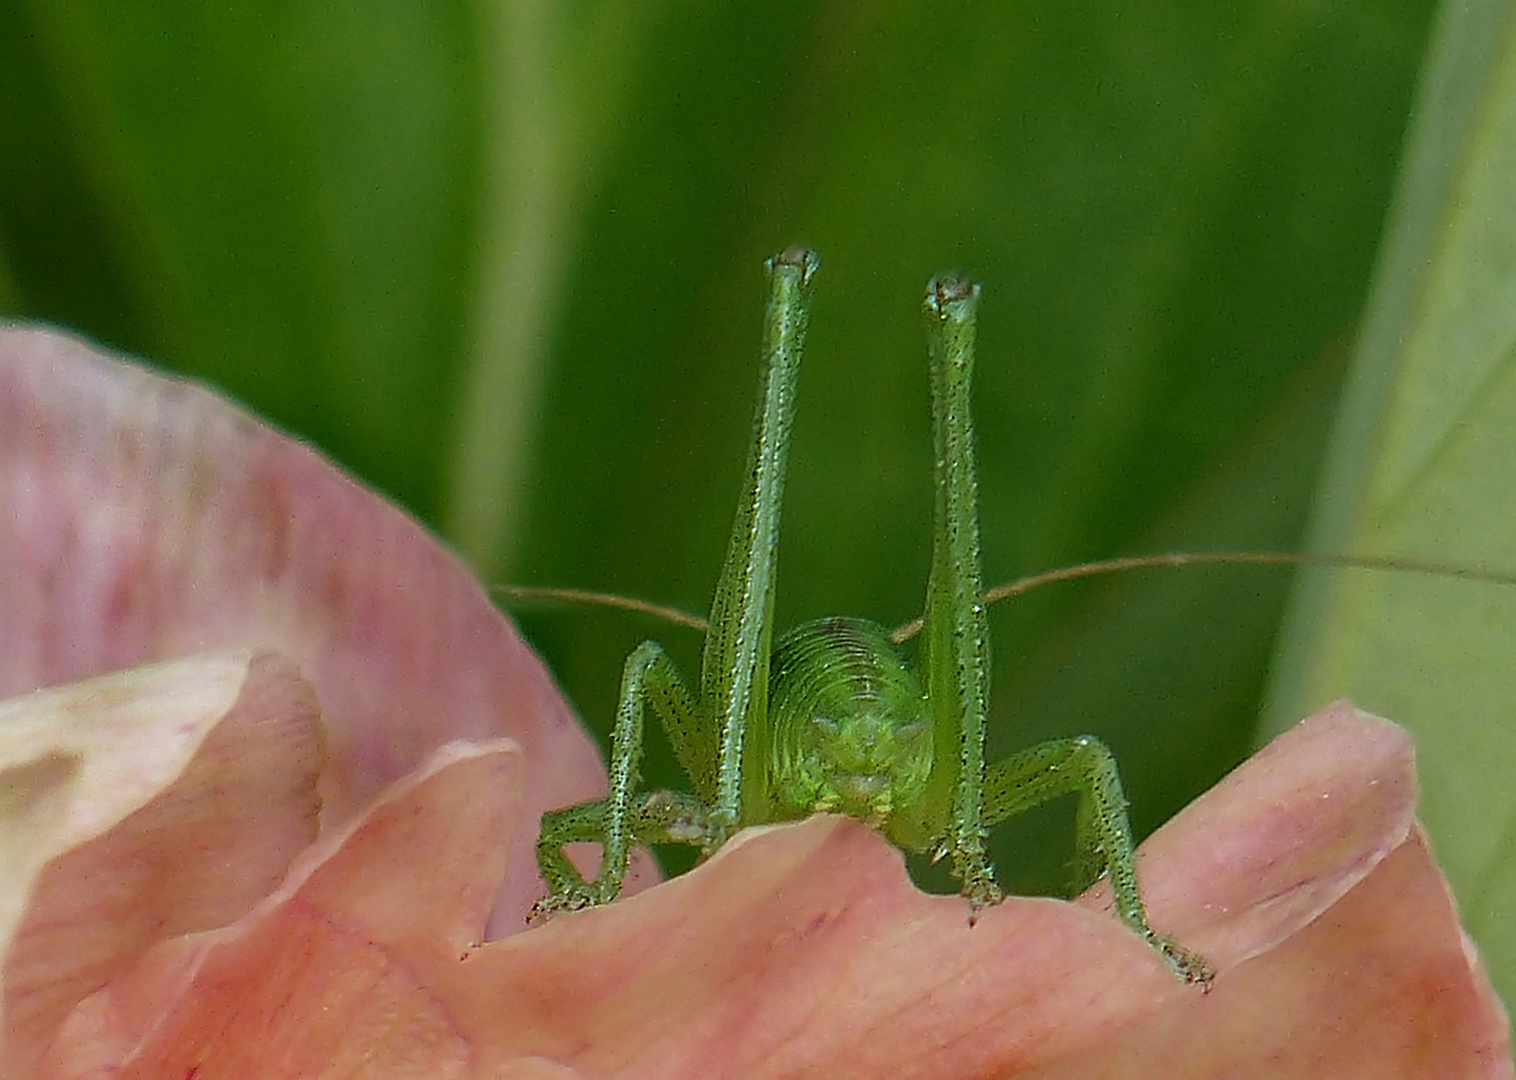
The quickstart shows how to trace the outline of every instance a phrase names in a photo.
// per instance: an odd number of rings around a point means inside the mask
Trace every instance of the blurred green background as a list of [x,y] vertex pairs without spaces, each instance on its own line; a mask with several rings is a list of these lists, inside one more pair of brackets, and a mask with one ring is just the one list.
[[[1388,211],[1435,10],[1424,0],[1205,6],[1166,2],[976,4],[595,2],[293,4],[246,7],[9,1],[0,14],[0,313],[54,321],[214,383],[327,451],[436,527],[491,580],[596,588],[702,611],[709,601],[735,500],[756,386],[763,257],[794,241],[819,248],[823,262],[801,390],[780,556],[779,623],[838,612],[902,623],[920,610],[930,541],[929,429],[920,293],[931,273],[957,267],[984,281],[978,393],[986,577],[992,581],[1106,555],[1200,547],[1300,549]],[[994,612],[994,755],[1041,737],[1093,731],[1122,761],[1138,830],[1146,833],[1243,757],[1258,737],[1261,698],[1291,582],[1280,570],[1226,568],[1136,575],[1044,591]],[[524,612],[519,619],[591,726],[608,727],[622,659],[641,637],[658,635],[692,676],[700,644],[694,633],[599,609]],[[1057,890],[1067,871],[1072,816],[1064,805],[1006,828],[997,853],[1003,877],[1018,890]],[[660,746],[645,769],[655,785],[679,782]]]

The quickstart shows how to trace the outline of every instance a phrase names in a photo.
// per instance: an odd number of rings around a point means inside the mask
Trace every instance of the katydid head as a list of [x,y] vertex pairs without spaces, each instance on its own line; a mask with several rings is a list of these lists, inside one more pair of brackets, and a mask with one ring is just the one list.
[[890,643],[887,629],[859,619],[829,618],[796,626],[777,641],[772,654],[768,715],[772,731],[768,764],[772,796],[784,817],[800,817],[817,812],[836,812],[859,818],[886,832],[893,814],[914,804],[926,787],[934,754],[927,703],[919,683]]

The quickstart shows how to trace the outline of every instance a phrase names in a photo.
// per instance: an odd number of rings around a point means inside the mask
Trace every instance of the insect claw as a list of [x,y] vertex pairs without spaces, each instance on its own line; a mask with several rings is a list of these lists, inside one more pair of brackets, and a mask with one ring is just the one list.
[[598,881],[581,885],[573,885],[554,891],[534,904],[527,914],[526,921],[528,926],[542,925],[560,912],[579,911],[609,903],[619,889],[613,890]]
[[526,916],[526,923],[528,927],[543,925],[550,920],[557,909],[551,901],[552,897],[546,897],[533,904]]
[[982,910],[999,904],[1003,898],[1003,894],[994,880],[992,871],[986,866],[983,871],[966,878],[962,892],[969,906],[969,926],[975,925]]
[[1203,993],[1209,993],[1212,988],[1215,976],[1215,970],[1202,956],[1186,950],[1167,938],[1155,936],[1152,943],[1175,975],[1188,984],[1198,985]]

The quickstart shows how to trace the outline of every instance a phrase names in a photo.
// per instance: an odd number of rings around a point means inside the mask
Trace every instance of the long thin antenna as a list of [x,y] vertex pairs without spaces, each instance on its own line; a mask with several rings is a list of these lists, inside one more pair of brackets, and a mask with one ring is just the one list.
[[491,586],[491,591],[504,596],[509,601],[536,602],[558,602],[582,604],[629,611],[657,618],[704,633],[709,627],[706,619],[678,609],[632,598],[589,590],[543,586],[525,586],[498,584]]
[[[1050,584],[1132,571],[1207,565],[1243,565],[1288,566],[1404,572],[1516,588],[1516,574],[1465,566],[1378,556],[1236,551],[1190,551],[1111,558],[1027,575],[991,588],[985,594],[984,601],[988,606]],[[707,619],[675,608],[609,593],[583,589],[499,584],[490,590],[516,602],[558,602],[610,608],[646,615],[703,633],[708,629]],[[921,631],[924,622],[918,617],[893,630],[890,638],[897,644],[905,643]]]
[[[1516,575],[1477,568],[1389,557],[1304,553],[1231,551],[1197,551],[1118,557],[1028,575],[989,589],[983,598],[987,605],[1018,596],[1044,585],[1135,570],[1221,564],[1236,565],[1277,565],[1401,572],[1459,579],[1473,582],[1516,587]],[[894,630],[890,637],[897,645],[909,640],[922,630],[923,620],[918,617]]]

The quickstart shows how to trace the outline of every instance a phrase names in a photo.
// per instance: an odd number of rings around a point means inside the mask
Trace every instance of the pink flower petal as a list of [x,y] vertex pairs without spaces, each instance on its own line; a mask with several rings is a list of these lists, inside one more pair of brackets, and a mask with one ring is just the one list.
[[1161,1065],[1165,1078],[1325,1077],[1370,1080],[1512,1077],[1511,1053],[1505,1012],[1459,927],[1451,897],[1418,829],[1337,903],[1270,951],[1229,971],[1206,998],[1161,1010],[1092,1053],[1033,1074],[1042,1079],[1148,1077]]
[[96,679],[0,704],[0,757],[10,769],[29,761],[67,761],[47,792],[47,813],[31,818],[37,827],[25,844],[8,845],[2,905],[13,914],[0,941],[5,1075],[25,1075],[73,1006],[120,974],[143,949],[164,938],[222,926],[246,914],[283,877],[293,857],[315,838],[319,805],[315,787],[323,761],[319,718],[312,689],[283,657],[264,654],[198,658]]
[[[362,1075],[438,1078],[473,1075],[474,1049],[432,989],[434,979],[468,969],[468,952],[480,940],[504,860],[502,840],[517,825],[522,809],[522,756],[513,744],[498,739],[490,744],[454,744],[398,784],[342,833],[322,838],[280,891],[241,924],[198,942],[170,943],[81,1011],[53,1056],[51,1076],[168,1077],[305,1078]],[[170,1007],[147,1025],[142,999]]]
[[1412,743],[1401,729],[1339,701],[1281,736],[1151,837],[1143,850],[1144,884],[1155,921],[1212,960],[1221,971],[1210,996],[1162,1011],[1097,1051],[1034,1076],[1141,1077],[1132,1062],[1164,1062],[1165,1076],[1513,1077],[1507,1018],[1470,943],[1461,932],[1453,899],[1412,816],[1416,794]]
[[[708,1076],[1237,1076],[1510,1077],[1510,1051],[1504,1016],[1455,920],[1448,893],[1407,818],[1411,789],[1404,735],[1386,723],[1339,706],[1279,740],[1152,840],[1142,863],[1155,923],[1193,946],[1202,936],[1219,971],[1211,994],[1177,983],[1149,948],[1102,910],[1050,900],[1011,899],[969,926],[962,900],[916,892],[893,848],[857,822],[833,818],[745,832],[694,873],[603,909],[559,917],[542,929],[470,949],[467,942],[484,917],[478,879],[491,850],[481,837],[503,828],[502,782],[482,756],[451,764],[388,799],[339,851],[207,956],[172,1014],[122,1076],[343,1076],[355,1047],[371,1047],[387,1076]],[[1244,822],[1260,812],[1265,820],[1250,843]]]
[[1174,982],[1150,951],[1105,914],[1051,901],[1010,900],[968,928],[961,900],[916,894],[892,851],[853,822],[822,822],[746,834],[700,871],[611,909],[563,920],[542,932],[481,950],[501,960],[496,992],[472,1019],[486,1032],[488,1016],[512,1016],[522,1023],[500,1049],[553,1058],[594,1074],[924,1076],[1096,1075],[1510,1076],[1510,1051],[1505,1016],[1459,929],[1447,890],[1409,825],[1414,793],[1408,739],[1392,725],[1338,705],[1280,739],[1162,831],[1145,850],[1143,872],[1154,925],[1207,952],[1219,970],[1210,996]]
[[0,696],[211,649],[268,647],[292,656],[317,688],[329,734],[331,764],[322,788],[328,817],[338,822],[451,738],[511,736],[528,756],[527,813],[514,837],[498,916],[502,928],[515,931],[540,890],[532,854],[538,811],[592,797],[605,789],[600,757],[540,666],[458,559],[394,506],[366,491],[307,447],[275,432],[206,390],[120,361],[67,336],[44,330],[0,326],[0,499],[9,509],[0,524],[0,622]]
[[[1401,728],[1337,701],[1280,737],[1178,815],[1143,845],[1140,866],[1159,860],[1167,871],[1158,880],[1144,881],[1144,893],[1157,925],[1218,965],[1231,966],[1277,944],[1340,899],[1410,835],[1417,796],[1412,740]],[[1108,901],[1105,890],[1095,890],[1084,903],[1102,908]]]

